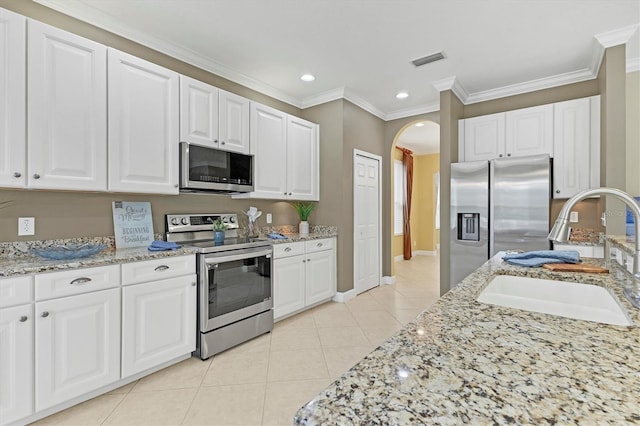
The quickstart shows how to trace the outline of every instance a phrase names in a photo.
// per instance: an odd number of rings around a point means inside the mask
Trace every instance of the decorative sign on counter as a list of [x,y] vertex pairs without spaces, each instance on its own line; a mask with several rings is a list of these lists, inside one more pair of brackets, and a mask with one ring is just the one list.
[[154,241],[152,214],[150,202],[131,202],[115,201],[112,203],[115,240],[116,248],[126,248],[133,247],[148,246]]

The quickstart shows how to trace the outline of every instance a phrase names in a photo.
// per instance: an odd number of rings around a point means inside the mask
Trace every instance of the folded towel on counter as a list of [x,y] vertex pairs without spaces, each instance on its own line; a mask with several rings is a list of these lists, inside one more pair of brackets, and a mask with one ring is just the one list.
[[506,254],[502,259],[511,264],[528,267],[537,267],[545,264],[558,263],[569,263],[573,264],[581,262],[580,256],[578,252],[573,250],[540,250],[522,253],[510,254]]
[[181,248],[181,246],[174,242],[169,242],[157,240],[154,240],[148,248],[149,251],[162,251],[175,250]]
[[270,233],[266,235],[268,236],[267,237],[271,239],[288,239],[288,237],[280,233]]

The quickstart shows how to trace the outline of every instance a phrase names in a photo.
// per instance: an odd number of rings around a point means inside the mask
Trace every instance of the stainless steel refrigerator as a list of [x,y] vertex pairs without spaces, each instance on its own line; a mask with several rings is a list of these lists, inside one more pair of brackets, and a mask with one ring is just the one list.
[[450,265],[451,289],[498,251],[516,249],[527,251],[550,249],[550,243],[547,239],[549,228],[549,218],[551,187],[551,162],[548,155],[496,159],[489,161],[478,161],[451,164],[451,258]]

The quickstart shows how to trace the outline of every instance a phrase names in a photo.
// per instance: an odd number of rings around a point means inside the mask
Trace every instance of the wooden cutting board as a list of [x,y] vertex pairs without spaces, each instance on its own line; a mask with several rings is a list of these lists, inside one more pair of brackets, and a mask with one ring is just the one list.
[[599,273],[608,273],[609,270],[598,266],[586,264],[544,264],[542,267],[553,271],[566,272],[576,272]]

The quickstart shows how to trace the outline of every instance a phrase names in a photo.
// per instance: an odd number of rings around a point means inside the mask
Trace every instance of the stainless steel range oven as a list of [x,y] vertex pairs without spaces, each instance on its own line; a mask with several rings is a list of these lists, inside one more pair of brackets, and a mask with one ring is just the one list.
[[[271,331],[273,327],[273,290],[271,277],[272,263],[272,247],[270,241],[265,239],[237,238],[238,223],[236,214],[184,214],[184,215],[166,215],[167,240],[177,242],[197,249],[198,299],[197,338],[196,355],[204,359],[257,336]],[[221,244],[214,243],[210,224],[219,217],[230,226],[225,233],[225,241]]]

